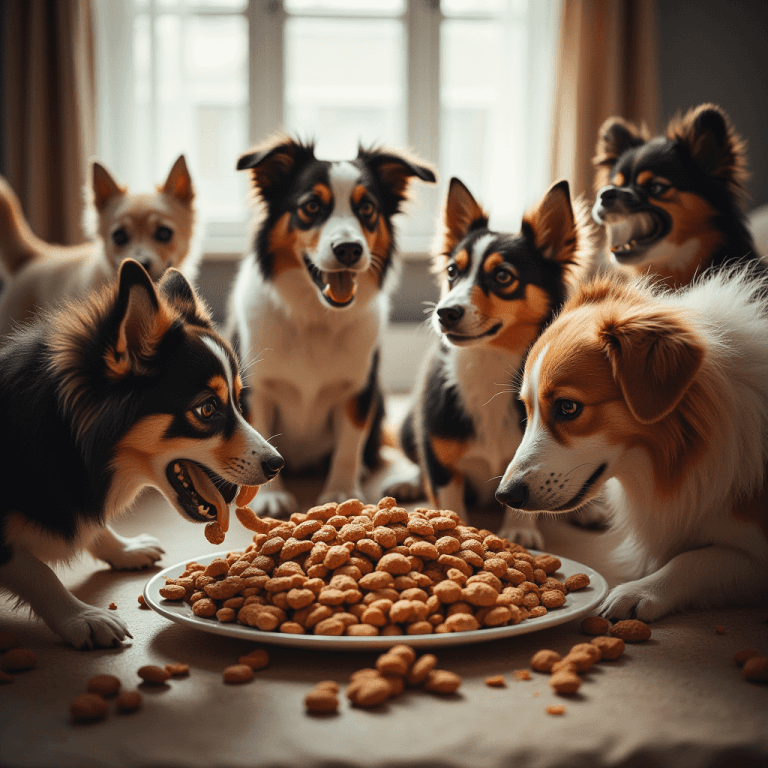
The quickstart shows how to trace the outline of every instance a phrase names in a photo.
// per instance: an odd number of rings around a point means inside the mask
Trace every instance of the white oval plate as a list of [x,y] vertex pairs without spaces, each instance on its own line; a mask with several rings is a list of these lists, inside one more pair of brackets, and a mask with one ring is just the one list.
[[179,575],[185,570],[186,562],[195,561],[204,566],[227,553],[222,552],[188,559],[181,563],[168,567],[149,580],[144,589],[145,602],[155,611],[174,622],[210,633],[268,644],[319,650],[360,651],[386,649],[399,642],[414,647],[435,648],[491,641],[534,632],[577,619],[589,613],[600,604],[608,592],[608,585],[605,579],[593,569],[575,561],[560,557],[562,566],[556,575],[562,580],[576,573],[586,573],[590,579],[590,587],[568,594],[566,604],[561,608],[551,610],[541,618],[528,619],[516,625],[454,633],[370,637],[302,635],[263,631],[236,623],[221,623],[214,619],[195,616],[189,604],[179,601],[169,601],[160,596],[159,591],[165,584],[165,578]]

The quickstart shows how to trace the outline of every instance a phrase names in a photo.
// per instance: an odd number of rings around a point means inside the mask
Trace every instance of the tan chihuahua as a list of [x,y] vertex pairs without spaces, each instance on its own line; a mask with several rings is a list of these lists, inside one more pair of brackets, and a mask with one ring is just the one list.
[[0,337],[4,337],[17,325],[33,316],[40,308],[65,299],[84,297],[89,291],[102,286],[116,277],[120,264],[127,258],[136,259],[155,281],[170,267],[178,268],[189,280],[195,281],[200,254],[192,247],[195,216],[194,190],[183,154],[175,162],[164,184],[151,193],[134,194],[118,184],[101,164],[94,162],[92,168],[93,240],[76,246],[53,245],[43,241],[32,232],[17,197],[4,178],[0,177],[0,266],[5,284],[0,300]]

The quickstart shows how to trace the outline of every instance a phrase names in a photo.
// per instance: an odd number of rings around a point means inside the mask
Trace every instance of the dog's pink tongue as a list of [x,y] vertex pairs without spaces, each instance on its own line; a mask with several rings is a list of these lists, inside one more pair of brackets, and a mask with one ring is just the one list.
[[355,295],[357,286],[356,285],[354,273],[350,271],[329,272],[324,275],[327,283],[324,290],[324,294],[328,296],[336,303],[346,303]]
[[219,491],[205,472],[197,465],[197,464],[191,462],[185,462],[185,466],[191,480],[197,492],[202,498],[217,509],[217,520],[223,532],[227,532],[229,525],[229,508]]

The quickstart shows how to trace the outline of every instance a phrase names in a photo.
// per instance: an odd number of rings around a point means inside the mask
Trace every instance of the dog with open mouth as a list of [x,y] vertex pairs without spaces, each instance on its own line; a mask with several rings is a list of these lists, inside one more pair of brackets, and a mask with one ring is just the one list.
[[[435,182],[433,170],[396,152],[360,148],[355,160],[327,161],[316,159],[313,146],[281,136],[241,156],[236,167],[249,170],[261,215],[256,225],[253,251],[244,258],[230,298],[228,333],[248,370],[245,404],[250,422],[262,435],[273,436],[289,470],[301,471],[330,462],[319,503],[363,497],[361,486],[364,468],[373,468],[379,460],[383,406],[378,381],[380,335],[385,326],[396,272],[394,218],[400,210],[412,178]],[[252,502],[257,514],[279,517],[296,510],[295,500],[278,478]]]
[[[494,502],[495,480],[504,472],[522,437],[523,417],[514,384],[529,347],[588,270],[592,258],[593,240],[588,207],[580,201],[572,205],[568,183],[563,180],[551,186],[540,201],[523,216],[520,233],[504,233],[490,229],[488,216],[460,179],[451,179],[444,210],[443,233],[434,264],[441,283],[441,297],[432,314],[432,326],[440,337],[425,365],[401,430],[401,446],[419,468],[411,477],[393,478],[385,493],[397,496],[411,495],[409,485],[419,487],[423,483],[431,502],[439,508],[454,510],[466,520],[466,508]],[[506,510],[500,534],[525,546],[543,548],[543,538],[532,517]]]
[[521,394],[528,416],[524,437],[496,492],[500,502],[530,513],[565,513],[602,494],[625,539],[614,554],[629,581],[613,588],[599,610],[613,619],[637,618],[648,622],[687,608],[713,607],[764,600],[768,594],[768,313],[765,298],[768,279],[743,266],[714,272],[683,289],[673,290],[647,279],[624,283],[605,276],[583,286],[533,345],[526,362]]
[[763,270],[746,222],[744,207],[747,166],[745,143],[735,131],[724,110],[712,104],[703,104],[670,121],[665,136],[651,138],[647,132],[618,117],[609,118],[601,127],[594,159],[596,199],[593,209],[594,220],[604,227],[612,262],[633,275],[655,275],[671,287],[687,286],[697,274],[739,262],[747,262]]
[[116,613],[84,604],[67,591],[47,563],[66,562],[85,550],[117,569],[148,568],[162,556],[160,544],[153,536],[121,537],[108,523],[129,509],[142,488],[157,488],[183,518],[198,523],[217,520],[226,531],[230,505],[241,491],[245,493],[275,477],[284,464],[281,455],[248,424],[241,411],[242,383],[239,364],[229,344],[213,328],[208,312],[180,271],[168,270],[156,286],[140,263],[127,259],[121,266],[117,282],[81,302],[74,301],[46,312],[10,335],[0,354],[0,417],[9,449],[2,466],[5,488],[0,505],[0,589],[18,597],[59,636],[78,648],[117,644],[131,633]]

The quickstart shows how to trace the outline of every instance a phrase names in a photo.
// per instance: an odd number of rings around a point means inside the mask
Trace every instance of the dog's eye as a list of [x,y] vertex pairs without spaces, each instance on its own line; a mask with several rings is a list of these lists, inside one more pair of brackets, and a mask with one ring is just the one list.
[[165,243],[170,241],[173,235],[173,230],[166,226],[159,226],[156,230],[154,236],[156,240],[160,242]]
[[505,269],[500,269],[495,273],[494,277],[497,283],[501,285],[508,285],[514,280],[514,276],[509,270]]
[[360,215],[368,217],[372,215],[374,211],[374,206],[372,202],[368,200],[361,203],[358,209]]
[[458,267],[452,263],[447,266],[446,271],[447,276],[449,280],[455,279],[458,275]]
[[669,187],[666,185],[659,182],[653,182],[646,187],[647,191],[649,195],[656,197],[663,195]]
[[127,232],[123,228],[119,228],[112,233],[112,240],[116,245],[121,247],[125,245],[129,242],[129,236]]
[[208,420],[216,414],[217,410],[217,406],[216,402],[213,398],[202,404],[202,405],[195,409],[195,413],[203,420]]
[[307,214],[314,215],[318,213],[320,209],[319,203],[315,200],[308,200],[302,207]]
[[569,399],[561,399],[556,401],[554,406],[555,418],[562,420],[571,420],[577,417],[582,412],[582,404]]

